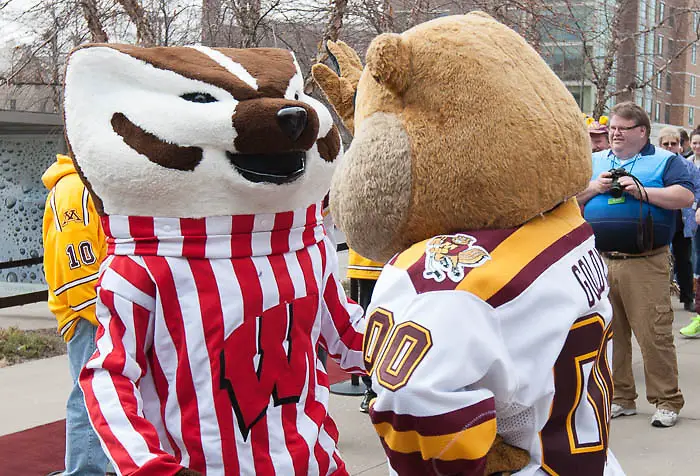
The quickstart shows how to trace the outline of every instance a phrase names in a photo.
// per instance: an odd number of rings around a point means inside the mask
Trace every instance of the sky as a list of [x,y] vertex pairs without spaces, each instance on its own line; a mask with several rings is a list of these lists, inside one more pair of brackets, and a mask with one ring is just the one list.
[[29,30],[24,27],[17,22],[12,20],[25,8],[33,2],[26,0],[12,0],[10,4],[2,10],[0,10],[0,47],[7,47],[10,42],[12,47],[18,42],[29,40]]

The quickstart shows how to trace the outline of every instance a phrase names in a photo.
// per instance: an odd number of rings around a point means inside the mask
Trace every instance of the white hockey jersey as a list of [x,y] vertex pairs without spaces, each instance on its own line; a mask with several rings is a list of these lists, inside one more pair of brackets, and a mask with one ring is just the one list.
[[413,246],[390,261],[377,283],[369,311],[364,343],[364,357],[378,395],[371,409],[371,418],[389,459],[393,475],[483,474],[487,453],[498,433],[509,443],[529,451],[530,463],[516,475],[617,476],[625,474],[607,448],[612,384],[610,367],[612,310],[608,298],[607,269],[595,248],[591,227],[582,219],[577,202],[573,199],[519,228],[437,236]]

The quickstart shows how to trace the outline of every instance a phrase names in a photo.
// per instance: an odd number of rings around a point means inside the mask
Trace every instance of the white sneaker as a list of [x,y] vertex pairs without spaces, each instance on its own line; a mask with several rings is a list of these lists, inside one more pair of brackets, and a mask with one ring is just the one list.
[[612,403],[611,408],[611,418],[616,418],[620,416],[630,416],[638,414],[635,408],[626,408],[616,403]]
[[671,427],[675,425],[678,419],[678,413],[668,410],[662,408],[658,408],[653,416],[651,420],[651,425],[655,427]]

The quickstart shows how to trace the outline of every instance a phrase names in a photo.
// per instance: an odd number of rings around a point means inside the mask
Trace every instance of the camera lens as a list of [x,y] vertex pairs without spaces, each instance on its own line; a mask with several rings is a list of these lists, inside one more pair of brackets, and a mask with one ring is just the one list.
[[613,198],[619,198],[623,195],[623,190],[617,179],[614,179],[612,183],[611,187],[609,191]]

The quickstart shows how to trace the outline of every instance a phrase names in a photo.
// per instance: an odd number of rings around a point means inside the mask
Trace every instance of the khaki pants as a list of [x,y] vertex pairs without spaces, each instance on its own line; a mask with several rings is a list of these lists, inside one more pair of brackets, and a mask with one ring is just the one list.
[[666,246],[662,252],[648,257],[625,259],[604,259],[609,269],[610,297],[613,308],[613,362],[614,402],[626,408],[634,408],[637,396],[632,369],[632,356],[631,335],[632,331],[640,347],[643,359],[647,396],[647,400],[656,407],[679,412],[685,402],[678,386],[678,370],[676,352],[672,330],[673,314],[671,307],[669,283],[669,250]]

